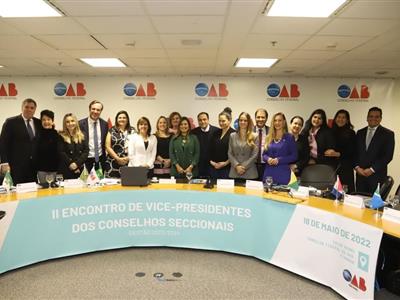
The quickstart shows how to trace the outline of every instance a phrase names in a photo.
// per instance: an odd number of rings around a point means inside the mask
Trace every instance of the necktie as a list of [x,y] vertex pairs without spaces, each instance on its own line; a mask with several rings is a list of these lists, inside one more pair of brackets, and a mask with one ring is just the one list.
[[93,124],[93,132],[94,148],[94,152],[95,162],[97,163],[99,161],[98,140],[97,126],[97,122],[96,120]]
[[372,128],[368,128],[368,130],[366,138],[366,149],[367,151],[370,144],[373,137],[373,130]]
[[262,161],[261,157],[262,153],[262,129],[257,130],[259,131],[258,136],[258,156],[257,163],[261,163]]
[[30,140],[33,140],[35,136],[32,128],[30,124],[30,119],[26,121],[27,128],[28,134],[30,138]]

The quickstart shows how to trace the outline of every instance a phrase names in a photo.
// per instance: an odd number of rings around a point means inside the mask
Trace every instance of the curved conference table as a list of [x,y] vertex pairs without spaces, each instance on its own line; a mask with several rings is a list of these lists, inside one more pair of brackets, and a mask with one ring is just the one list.
[[154,247],[158,246],[177,247],[223,251],[253,256],[331,287],[346,298],[373,299],[376,261],[383,232],[400,239],[400,227],[393,223],[375,219],[373,210],[353,208],[341,205],[335,206],[331,200],[311,197],[305,201],[289,197],[283,193],[270,193],[238,187],[230,189],[205,189],[200,184],[153,184],[147,187],[133,187],[109,186],[90,188],[64,188],[43,189],[33,193],[0,195],[0,273],[45,260],[95,251],[128,247]]

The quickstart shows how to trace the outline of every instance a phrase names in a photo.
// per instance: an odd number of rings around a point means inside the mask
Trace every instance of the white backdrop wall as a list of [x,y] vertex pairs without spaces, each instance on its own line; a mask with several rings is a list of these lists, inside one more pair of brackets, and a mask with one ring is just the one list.
[[[323,108],[327,112],[328,118],[332,118],[337,110],[343,108],[350,112],[352,122],[356,130],[366,125],[366,115],[369,108],[376,105],[383,109],[383,125],[396,131],[400,124],[397,112],[400,112],[400,80],[382,79],[299,78],[219,77],[202,77],[196,76],[174,77],[119,77],[0,77],[0,124],[8,117],[20,113],[21,103],[27,97],[35,99],[38,103],[37,117],[42,109],[49,109],[56,112],[56,127],[61,129],[64,113],[74,112],[79,119],[87,116],[89,102],[95,99],[104,103],[103,118],[113,120],[116,113],[123,109],[129,112],[132,124],[136,124],[137,119],[142,116],[148,116],[153,126],[159,115],[167,115],[173,111],[178,111],[183,115],[195,118],[199,111],[209,111],[211,122],[217,125],[217,115],[227,106],[232,107],[234,119],[242,111],[247,111],[253,115],[255,110],[260,107],[267,108],[270,117],[278,111],[283,111],[288,119],[297,114],[307,118],[314,108]],[[389,169],[395,180],[395,188],[400,182],[400,164],[398,147],[396,147],[395,157]],[[124,92],[124,86],[129,83],[134,84],[136,91],[133,96],[127,96]],[[76,96],[70,96],[61,88],[56,95],[55,87],[65,86],[68,90],[70,84]],[[279,86],[279,96],[270,93],[276,91]],[[197,90],[200,95],[196,94],[196,85],[203,83]],[[339,96],[338,90],[340,86],[343,93]],[[203,97],[201,91],[209,92]],[[140,86],[144,87],[143,91],[139,91]],[[289,94],[285,95],[284,86]],[[216,87],[213,95],[212,86]]]

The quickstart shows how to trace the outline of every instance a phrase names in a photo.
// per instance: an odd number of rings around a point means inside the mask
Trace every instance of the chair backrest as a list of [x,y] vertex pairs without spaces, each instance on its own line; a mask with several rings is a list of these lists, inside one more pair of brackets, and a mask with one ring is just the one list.
[[387,176],[386,181],[381,185],[380,190],[380,194],[382,199],[385,200],[388,196],[394,184],[394,180],[393,177],[389,176]]
[[322,164],[318,164],[314,165],[310,165],[303,169],[300,179],[300,185],[305,186],[311,186],[316,188],[320,190],[332,189],[333,186],[336,180],[336,173],[335,169],[331,166]]

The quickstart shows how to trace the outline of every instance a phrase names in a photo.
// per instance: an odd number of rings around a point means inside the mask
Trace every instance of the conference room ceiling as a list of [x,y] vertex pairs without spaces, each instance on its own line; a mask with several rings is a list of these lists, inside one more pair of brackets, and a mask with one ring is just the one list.
[[[0,76],[121,75],[141,76],[145,75],[280,76],[356,77],[400,78],[400,0],[353,0],[335,15],[329,18],[289,18],[267,17],[263,13],[267,0],[115,0],[103,1],[55,0],[50,2],[66,15],[59,18],[0,18],[0,66]],[[238,57],[279,58],[279,62],[269,69],[240,69],[233,66]],[[84,57],[118,57],[129,67],[125,68],[93,68],[78,60]]]

